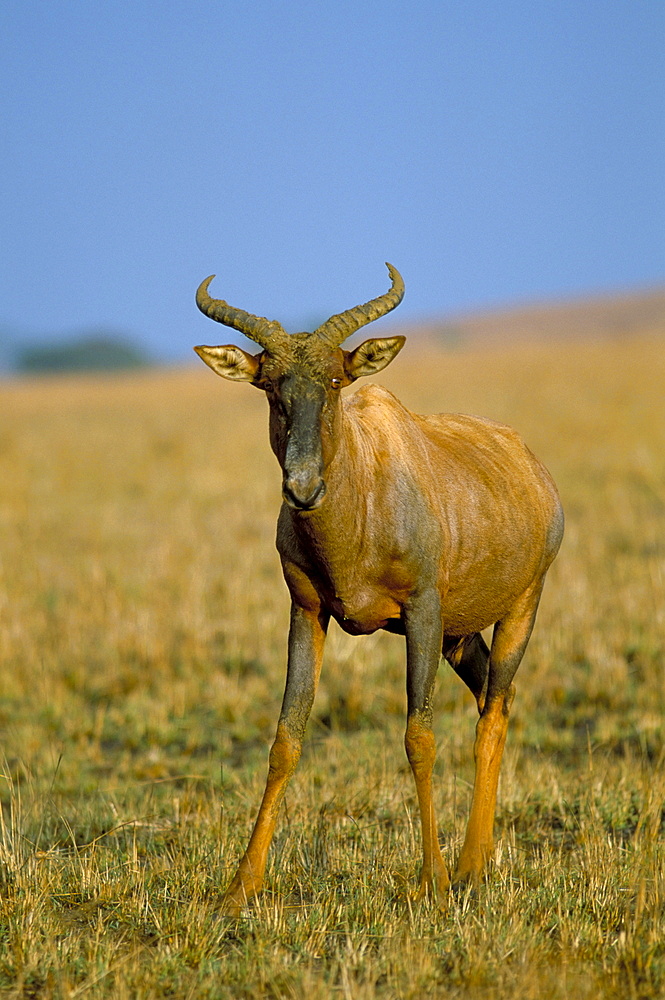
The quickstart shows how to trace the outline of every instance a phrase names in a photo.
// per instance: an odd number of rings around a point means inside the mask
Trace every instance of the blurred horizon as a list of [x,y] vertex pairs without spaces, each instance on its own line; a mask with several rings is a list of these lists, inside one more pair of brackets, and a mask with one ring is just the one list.
[[[399,322],[399,313],[391,313],[369,332],[365,327],[350,338],[347,347],[372,335],[405,334],[412,347],[439,348],[445,350],[473,350],[481,344],[493,349],[499,345],[509,351],[516,344],[559,344],[595,340],[612,341],[651,337],[665,340],[665,288],[664,284],[654,288],[524,303],[408,322]],[[112,330],[92,329],[58,337],[33,338],[0,344],[0,377],[118,372],[149,368],[199,366],[194,354],[172,359],[156,357],[136,338]],[[217,325],[217,336],[208,339],[212,342],[243,341],[253,354],[259,350],[256,344],[226,327]]]
[[196,287],[206,275],[217,272],[210,293],[250,312],[280,320],[288,330],[304,329],[388,289],[385,259],[399,267],[407,294],[393,322],[413,327],[469,314],[661,289],[665,284],[665,131],[663,127],[665,8],[659,0],[594,0],[531,8],[511,0],[498,7],[483,0],[471,7],[416,1],[407,10],[395,1],[315,6],[296,0],[284,8],[261,1],[254,5],[111,3],[98,8],[70,0],[52,6],[7,0],[0,14],[0,117],[5,155],[0,163],[0,201],[4,238],[0,247],[0,361],[12,343],[58,342],[100,329],[113,332],[167,363],[190,360],[191,346],[214,337],[193,303]]

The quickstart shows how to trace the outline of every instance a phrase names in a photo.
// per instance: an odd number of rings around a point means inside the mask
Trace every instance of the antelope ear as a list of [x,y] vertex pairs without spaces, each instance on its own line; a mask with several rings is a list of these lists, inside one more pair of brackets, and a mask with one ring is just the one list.
[[375,338],[367,340],[351,352],[344,351],[344,363],[347,374],[351,380],[364,376],[372,375],[380,371],[390,363],[403,347],[406,339],[403,335],[390,338]]
[[214,372],[227,379],[234,380],[254,382],[260,369],[260,355],[252,355],[233,345],[226,345],[222,346],[197,346],[193,348],[199,356]]

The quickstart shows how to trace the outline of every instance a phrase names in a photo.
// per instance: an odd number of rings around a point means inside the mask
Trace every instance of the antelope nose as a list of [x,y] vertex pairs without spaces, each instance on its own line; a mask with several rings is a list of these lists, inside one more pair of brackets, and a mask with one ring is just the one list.
[[326,490],[326,485],[320,475],[302,480],[295,477],[290,477],[284,480],[283,487],[283,497],[290,506],[303,510],[310,510],[316,507],[322,500]]

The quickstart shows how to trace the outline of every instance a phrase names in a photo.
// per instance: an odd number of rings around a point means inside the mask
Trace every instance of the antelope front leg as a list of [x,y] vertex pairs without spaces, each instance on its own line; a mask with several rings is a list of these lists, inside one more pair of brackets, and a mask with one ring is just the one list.
[[432,728],[431,696],[442,648],[442,628],[440,599],[437,591],[431,590],[414,602],[404,612],[407,647],[407,725],[405,737],[405,747],[415,782],[421,820],[423,851],[423,862],[417,901],[430,894],[441,904],[450,884],[448,874],[439,846],[432,797],[432,772],[436,754],[435,740]]
[[304,733],[313,702],[319,677],[328,617],[303,610],[293,603],[289,635],[287,681],[276,736],[270,752],[267,783],[249,844],[234,876],[223,897],[222,912],[228,916],[237,916],[246,902],[257,894],[262,888],[268,852],[273,835],[280,805],[289,780],[297,765],[300,755]]

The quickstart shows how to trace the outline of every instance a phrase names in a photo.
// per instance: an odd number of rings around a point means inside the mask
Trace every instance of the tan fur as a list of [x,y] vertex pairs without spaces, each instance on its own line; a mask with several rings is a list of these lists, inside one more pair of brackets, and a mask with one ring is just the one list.
[[[315,550],[320,572],[329,584],[332,613],[347,631],[370,632],[384,626],[387,618],[400,618],[403,601],[417,588],[423,577],[423,556],[432,545],[446,557],[435,561],[436,578],[432,580],[440,594],[445,633],[461,637],[479,631],[499,620],[532,580],[544,573],[556,552],[547,540],[560,511],[558,494],[549,474],[509,427],[479,418],[459,415],[418,416],[410,413],[390,392],[377,385],[364,386],[345,403],[342,441],[328,471],[327,502],[303,518],[294,518],[290,509],[284,506],[280,520],[279,544],[288,581],[293,565],[310,564]],[[406,530],[401,508],[406,503],[421,508],[421,531]],[[291,591],[305,602],[306,595],[294,580]]]

